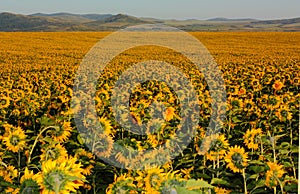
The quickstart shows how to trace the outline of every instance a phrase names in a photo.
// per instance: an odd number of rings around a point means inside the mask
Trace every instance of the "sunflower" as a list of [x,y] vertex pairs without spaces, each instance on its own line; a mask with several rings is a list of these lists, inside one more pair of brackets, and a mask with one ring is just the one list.
[[292,114],[289,109],[288,105],[281,105],[277,111],[276,110],[275,114],[281,122],[283,122],[287,120],[291,120],[292,118]]
[[272,87],[277,91],[277,90],[281,90],[284,86],[284,82],[283,84],[280,80],[276,80],[273,85]]
[[291,80],[294,85],[299,85],[300,83],[300,78],[299,77],[295,77]]
[[269,96],[268,105],[267,107],[270,109],[275,109],[279,108],[281,101],[280,97],[278,96],[271,95],[273,96]]
[[271,188],[276,187],[278,182],[278,179],[282,177],[285,172],[283,169],[284,168],[283,165],[280,165],[276,163],[272,162],[267,162],[269,169],[266,174],[266,186],[270,187]]
[[145,189],[147,193],[158,193],[158,191],[160,187],[162,182],[164,181],[165,173],[163,172],[164,170],[157,167],[155,168],[150,169],[143,173],[147,174],[144,180],[145,182]]
[[52,129],[52,137],[55,141],[60,142],[64,142],[70,137],[72,129],[71,124],[71,122],[65,121],[63,121],[64,122],[60,123],[60,126],[55,128],[54,129],[53,131]]
[[252,87],[255,92],[256,90],[256,92],[261,90],[262,88],[261,83],[260,85],[260,80],[254,78],[254,79],[251,80],[250,84]]
[[104,117],[100,117],[102,118],[99,118],[99,122],[100,122],[102,128],[101,133],[102,131],[107,135],[115,136],[114,135],[112,131],[113,128],[111,124],[110,120]]
[[247,91],[244,87],[241,87],[238,92],[238,95],[241,96],[245,95]]
[[108,158],[110,155],[112,151],[113,147],[113,141],[112,137],[109,136],[104,134],[100,134],[99,137],[98,141],[95,144],[95,151],[94,153],[99,157],[103,157]]
[[67,150],[60,144],[55,144],[48,146],[40,151],[42,151],[42,155],[41,153],[40,158],[42,161],[52,160],[55,160],[62,161],[66,159],[68,155],[67,152]]
[[0,96],[1,95],[7,97],[9,97],[11,93],[12,93],[10,89],[5,89],[1,90]]
[[247,158],[248,156],[244,149],[239,146],[235,145],[234,147],[230,147],[228,152],[226,156],[225,157],[225,161],[228,163],[227,166],[229,168],[234,172],[241,173],[244,168],[246,168],[247,164]]
[[237,87],[235,86],[227,86],[226,88],[229,95],[238,95],[239,91]]
[[124,174],[118,177],[115,176],[114,181],[115,182],[111,184],[107,187],[106,192],[108,194],[120,194],[127,193],[134,194],[138,193],[136,189],[136,185],[132,182],[134,182],[134,178],[130,177],[126,174]]
[[84,185],[85,178],[82,174],[84,170],[81,168],[81,164],[76,164],[77,158],[69,158],[62,162],[54,160],[48,160],[42,163],[42,171],[38,173],[37,181],[41,189],[41,194],[49,194],[66,193],[75,192],[79,187]]
[[253,112],[255,105],[256,104],[252,101],[254,100],[248,99],[247,98],[244,102],[244,111],[251,112]]
[[258,97],[258,105],[262,108],[267,108],[269,103],[269,96],[266,94],[262,95],[259,99]]
[[219,159],[225,158],[224,157],[226,153],[226,150],[229,146],[228,140],[226,140],[226,138],[224,134],[220,135],[218,134],[213,134],[204,140],[210,142],[207,144],[204,143],[204,145],[208,145],[209,146],[208,151],[205,155],[206,156],[208,160],[215,161]]
[[[24,149],[26,145],[26,137],[25,133],[22,129],[21,127],[13,127],[8,131],[7,129],[6,132],[4,135],[3,140],[4,143],[7,147],[7,149],[15,153]],[[7,126],[6,124],[5,129],[10,126],[8,125]],[[15,130],[10,130],[13,128]]]
[[266,85],[270,84],[273,79],[273,78],[272,74],[265,74],[262,79],[264,84],[268,84]]
[[229,190],[222,188],[218,187],[214,187],[214,190],[216,194],[230,194],[231,192],[231,190]]
[[28,169],[26,166],[24,173],[25,174],[21,177],[20,181],[21,185],[24,181],[29,180],[36,180],[37,179],[37,175],[33,173],[33,171],[28,170]]
[[109,99],[110,97],[110,96],[107,90],[106,90],[102,88],[101,90],[97,90],[97,92],[96,96],[98,96],[101,100],[105,101]]
[[168,107],[165,112],[165,115],[164,116],[166,121],[168,122],[174,118],[175,116],[176,118],[175,109],[172,107]]
[[40,88],[38,92],[41,98],[44,99],[50,99],[51,95],[51,93],[50,89],[46,88]]
[[95,162],[93,159],[94,157],[92,153],[85,151],[87,150],[82,149],[78,149],[75,154],[75,157],[79,159],[78,160],[83,164],[83,170],[84,168],[83,174],[86,175],[90,175],[91,173],[92,168],[95,167],[92,165],[96,163]]
[[5,193],[8,194],[19,194],[20,193],[20,189],[19,188],[15,188],[7,187],[9,188],[5,189]]
[[184,169],[180,169],[180,172],[185,175],[184,176],[183,178],[187,180],[191,178],[191,174],[190,176],[191,171],[195,170],[194,169],[194,166],[190,167],[192,168]]
[[138,113],[132,112],[130,112],[131,117],[130,117],[133,123],[134,123],[140,126],[142,125],[142,121],[141,117]]
[[6,166],[5,169],[1,168],[0,171],[0,177],[4,177],[3,178],[6,182],[13,183],[13,179],[17,177],[18,175],[18,170],[14,168],[16,167],[10,165],[8,166]]
[[57,86],[59,87],[57,88],[60,94],[64,93],[67,89],[67,86],[65,84],[61,83]]
[[13,89],[11,93],[9,94],[9,98],[10,97],[12,101],[18,101],[22,99],[21,97],[20,99],[19,93],[18,95],[19,91],[18,89]]
[[4,109],[8,107],[9,107],[10,103],[10,99],[11,101],[10,97],[4,96],[0,96],[0,109]]
[[229,107],[228,105],[227,110],[239,109],[243,109],[243,101],[241,99],[233,97],[229,97],[231,98],[228,98],[229,102]]
[[153,134],[153,133],[161,131],[165,126],[165,121],[162,119],[153,119],[149,121],[148,120],[146,127],[146,133],[149,134]]
[[254,129],[250,130],[248,129],[244,136],[244,142],[249,149],[252,149],[257,150],[259,145],[258,146],[258,141],[262,133],[262,132],[261,128],[257,128],[259,129]]
[[20,180],[21,185],[20,188],[20,193],[25,193],[29,192],[38,193],[39,189],[39,186],[37,182],[38,175],[33,173],[33,171],[28,170],[28,168],[26,167],[23,175]]

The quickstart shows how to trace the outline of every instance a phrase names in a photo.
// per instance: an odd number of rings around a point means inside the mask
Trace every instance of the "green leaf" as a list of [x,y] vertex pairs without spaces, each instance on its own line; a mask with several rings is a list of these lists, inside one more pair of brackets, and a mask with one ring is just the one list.
[[55,122],[51,119],[45,116],[44,116],[40,118],[39,121],[40,122],[42,126],[50,126],[55,124]]
[[291,148],[291,152],[294,153],[300,154],[299,153],[299,147],[298,146],[294,146],[294,144]]
[[78,133],[77,138],[78,142],[82,145],[84,144],[84,142],[79,134]]
[[215,178],[214,177],[211,181],[211,184],[214,185],[221,185],[230,187],[231,185],[232,184],[227,181],[223,179]]
[[[211,179],[211,176],[210,176],[206,174],[197,172],[195,175],[197,175],[194,177],[206,179]],[[203,168],[204,168],[204,167],[203,166]],[[206,167],[205,166],[205,168],[206,168]]]
[[256,179],[259,175],[258,174],[254,174],[250,176],[249,175],[248,179]]
[[282,148],[287,148],[291,145],[287,142],[282,142],[280,146]]
[[207,182],[203,180],[199,180],[191,179],[189,180],[188,180],[186,184],[186,188],[190,190],[194,190],[204,188],[212,188],[214,187]]
[[248,168],[256,173],[260,173],[264,171],[266,169],[264,167],[260,166],[251,166]]
[[293,167],[293,165],[291,163],[287,162],[283,162],[284,167],[290,168],[288,167]]
[[257,193],[255,190],[261,187],[264,187],[265,185],[265,180],[259,179],[261,180],[258,180],[255,184],[255,186],[250,193]]
[[177,194],[198,194],[200,193],[196,191],[192,191],[187,189],[183,187],[175,187]]
[[253,160],[249,161],[249,164],[260,165],[264,165],[264,163],[262,161],[258,160]]
[[241,120],[236,116],[234,116],[233,118],[232,116],[232,121],[235,123],[239,123],[243,121]]
[[49,143],[52,143],[54,140],[52,138],[48,137],[44,137],[43,140]]

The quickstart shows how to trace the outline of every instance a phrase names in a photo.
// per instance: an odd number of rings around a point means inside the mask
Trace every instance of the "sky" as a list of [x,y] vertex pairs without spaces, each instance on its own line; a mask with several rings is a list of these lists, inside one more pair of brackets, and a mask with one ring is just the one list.
[[139,17],[149,17],[163,19],[206,19],[218,17],[235,18],[273,19],[291,18],[300,16],[300,0],[50,0],[46,1],[42,0],[0,0],[0,12],[10,12],[23,14],[44,13],[51,13],[64,12],[84,14],[88,13],[107,14],[105,13],[116,14],[121,13]]

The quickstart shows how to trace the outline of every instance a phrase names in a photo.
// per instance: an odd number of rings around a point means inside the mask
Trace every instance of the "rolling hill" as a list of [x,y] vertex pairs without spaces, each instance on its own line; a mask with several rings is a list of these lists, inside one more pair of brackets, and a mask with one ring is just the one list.
[[139,18],[123,14],[111,15],[113,14],[83,14],[61,13],[46,14],[42,13],[38,13],[30,15],[25,15],[5,12],[0,14],[0,31],[115,31],[130,26],[142,24],[152,24],[156,23],[163,24],[178,28],[187,31],[300,31],[300,18],[296,18],[277,20],[257,20],[249,18],[241,19],[232,19],[219,17],[206,20],[198,20],[194,19],[184,20],[166,20],[151,18]]

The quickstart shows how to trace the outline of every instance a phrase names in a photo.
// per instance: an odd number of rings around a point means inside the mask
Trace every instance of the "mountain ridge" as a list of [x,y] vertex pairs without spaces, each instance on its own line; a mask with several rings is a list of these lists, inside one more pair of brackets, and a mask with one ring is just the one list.
[[0,15],[0,31],[115,31],[130,26],[142,24],[164,24],[184,30],[189,31],[300,31],[300,17],[287,19],[263,20],[248,18],[233,19],[221,17],[212,18],[204,20],[192,19],[181,20],[171,19],[163,19],[136,17],[124,14],[78,14],[62,12],[46,14],[44,13],[36,13],[28,15],[19,14],[7,12],[2,12]]

